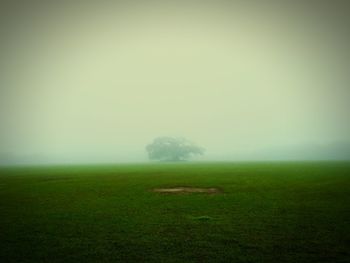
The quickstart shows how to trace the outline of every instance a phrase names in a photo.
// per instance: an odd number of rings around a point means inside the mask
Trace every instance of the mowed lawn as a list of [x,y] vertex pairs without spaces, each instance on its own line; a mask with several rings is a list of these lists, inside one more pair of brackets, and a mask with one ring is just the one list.
[[[69,166],[0,168],[0,262],[196,262],[350,262],[350,163],[339,162],[289,163],[187,163],[96,166]],[[175,186],[216,187],[222,190],[220,194],[191,193],[185,194],[168,194],[152,192],[154,188]]]

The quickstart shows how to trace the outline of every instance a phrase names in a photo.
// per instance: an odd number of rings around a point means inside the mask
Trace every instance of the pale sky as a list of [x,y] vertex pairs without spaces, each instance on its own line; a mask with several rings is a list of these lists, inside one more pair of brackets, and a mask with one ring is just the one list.
[[31,4],[15,6],[3,4],[6,15],[1,22],[2,26],[0,97],[0,163],[72,163],[146,161],[145,146],[158,136],[183,136],[206,148],[205,160],[228,160],[348,158],[350,137],[349,106],[350,93],[349,80],[349,7],[329,1],[327,5],[320,1],[316,5],[296,4],[264,4],[260,1],[180,1],[129,1],[127,5],[118,0],[112,5],[97,1],[93,4],[81,3],[72,4],[68,2],[54,5]]

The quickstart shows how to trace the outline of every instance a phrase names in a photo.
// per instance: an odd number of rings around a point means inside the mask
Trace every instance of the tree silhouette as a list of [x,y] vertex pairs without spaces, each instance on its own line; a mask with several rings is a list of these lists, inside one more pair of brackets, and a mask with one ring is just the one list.
[[190,141],[184,138],[164,137],[159,137],[154,139],[152,143],[146,146],[146,150],[150,159],[152,160],[169,161],[182,161],[187,159],[194,155],[202,155],[204,152],[204,148],[200,147],[196,145]]

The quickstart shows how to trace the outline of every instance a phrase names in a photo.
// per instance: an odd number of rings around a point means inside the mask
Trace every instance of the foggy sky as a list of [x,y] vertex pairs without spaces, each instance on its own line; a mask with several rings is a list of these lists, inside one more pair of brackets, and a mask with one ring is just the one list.
[[316,1],[311,5],[288,1],[185,1],[116,1],[112,4],[99,1],[93,3],[69,1],[53,4],[27,1],[19,4],[2,4],[1,36],[0,111],[0,163],[54,163],[147,161],[144,147],[158,136],[183,136],[206,148],[205,160],[310,159],[346,159],[350,157],[349,86],[350,67],[349,58],[349,6],[337,1]]

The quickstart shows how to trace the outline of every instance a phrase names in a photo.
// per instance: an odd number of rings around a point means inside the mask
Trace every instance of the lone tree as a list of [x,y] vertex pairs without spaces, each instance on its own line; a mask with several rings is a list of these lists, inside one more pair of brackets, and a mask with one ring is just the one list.
[[181,161],[185,160],[194,155],[202,155],[204,152],[204,148],[198,146],[188,140],[184,138],[162,137],[158,137],[150,144],[145,147],[151,160],[170,161]]

